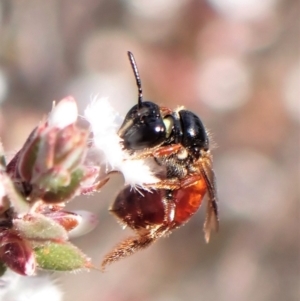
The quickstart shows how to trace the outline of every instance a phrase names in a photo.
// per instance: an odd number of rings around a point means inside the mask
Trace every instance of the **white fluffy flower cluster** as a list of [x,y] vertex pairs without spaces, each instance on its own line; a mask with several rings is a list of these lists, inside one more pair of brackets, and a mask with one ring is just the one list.
[[85,116],[91,125],[93,136],[93,142],[101,157],[102,164],[106,164],[106,172],[114,171],[118,171],[123,174],[126,184],[136,188],[145,188],[144,185],[155,183],[159,181],[156,177],[149,161],[145,159],[136,159],[123,149],[122,150],[121,139],[117,133],[122,123],[123,119],[119,114],[112,106],[106,98],[99,98],[95,97],[85,111]]

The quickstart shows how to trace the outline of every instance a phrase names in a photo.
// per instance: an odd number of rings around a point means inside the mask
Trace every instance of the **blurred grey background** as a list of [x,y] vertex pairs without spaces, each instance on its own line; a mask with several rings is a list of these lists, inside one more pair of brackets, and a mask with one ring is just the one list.
[[[123,115],[137,100],[137,88],[125,51],[130,50],[134,53],[141,75],[145,97],[170,108],[182,105],[199,114],[211,133],[215,144],[213,151],[220,203],[220,232],[212,237],[210,244],[205,245],[202,229],[204,212],[203,208],[183,227],[146,250],[111,266],[104,274],[95,271],[72,274],[55,274],[65,295],[65,300],[114,301],[178,301],[182,300],[229,301],[300,301],[300,214],[299,210],[300,84],[300,4],[299,0],[152,0],[1,0],[0,6],[0,134],[9,157],[16,152],[32,129],[51,108],[52,102],[70,94],[78,100],[82,113],[93,95],[106,96]],[[132,233],[122,229],[107,209],[122,186],[122,177],[114,179],[97,195],[74,200],[69,208],[91,210],[99,216],[99,226],[92,233],[73,241],[99,265],[104,255],[118,242]]]

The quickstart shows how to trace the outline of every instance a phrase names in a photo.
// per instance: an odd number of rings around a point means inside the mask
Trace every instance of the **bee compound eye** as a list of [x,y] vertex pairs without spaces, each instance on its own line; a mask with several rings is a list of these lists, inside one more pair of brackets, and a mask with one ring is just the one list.
[[158,145],[165,140],[166,132],[166,128],[161,116],[160,113],[159,107],[155,104],[151,102],[143,102],[140,106],[136,105],[128,112],[122,125],[119,131],[119,135],[123,140],[123,144],[125,149],[132,150],[140,150],[146,148],[150,148]]

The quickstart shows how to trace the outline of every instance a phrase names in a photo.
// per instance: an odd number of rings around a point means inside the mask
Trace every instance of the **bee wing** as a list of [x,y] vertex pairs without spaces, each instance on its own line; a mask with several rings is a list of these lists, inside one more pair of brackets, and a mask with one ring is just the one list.
[[206,154],[200,161],[200,169],[201,173],[205,180],[207,186],[208,192],[208,201],[205,220],[204,227],[205,238],[206,242],[209,242],[211,230],[218,231],[219,226],[218,207],[217,201],[218,203],[216,188],[216,180],[212,165],[212,158],[210,154]]

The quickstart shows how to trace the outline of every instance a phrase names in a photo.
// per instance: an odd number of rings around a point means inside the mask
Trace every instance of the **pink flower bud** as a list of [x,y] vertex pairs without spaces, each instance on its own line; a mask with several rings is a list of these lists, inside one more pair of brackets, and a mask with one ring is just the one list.
[[[73,125],[70,125],[63,129],[51,128],[47,128],[42,132],[40,134],[40,139],[38,147],[38,151],[36,154],[36,159],[32,168],[31,184],[37,184],[40,186],[49,185],[49,178],[56,179],[55,185],[68,186],[69,181],[65,182],[65,178],[70,180],[70,173],[76,169],[83,161],[87,146],[87,139],[88,133],[85,131],[80,129]],[[44,183],[45,179],[47,183]]]
[[8,169],[9,174],[15,183],[22,183],[18,188],[27,198],[29,202],[41,199],[48,203],[54,203],[65,202],[76,195],[80,193],[80,184],[85,174],[85,169],[84,162],[87,152],[87,142],[89,131],[81,128],[76,125],[78,112],[75,100],[71,97],[67,97],[57,104],[50,114],[48,120],[38,126],[29,136],[23,147],[9,164]]
[[77,227],[70,231],[69,236],[70,237],[72,238],[82,236],[90,232],[95,229],[98,224],[98,219],[96,215],[88,211],[80,210],[74,211],[74,213],[78,215],[81,219],[80,222]]
[[61,225],[61,226],[65,228],[65,230],[69,231],[77,227],[80,223],[82,219],[83,218],[79,215],[75,213],[66,211],[52,211],[54,212],[45,213],[45,216],[52,219],[57,223]]
[[18,274],[26,276],[30,276],[34,274],[36,269],[36,263],[34,253],[29,243],[25,240],[20,237],[16,231],[12,230],[5,230],[0,233],[0,260],[4,262],[8,267]]

